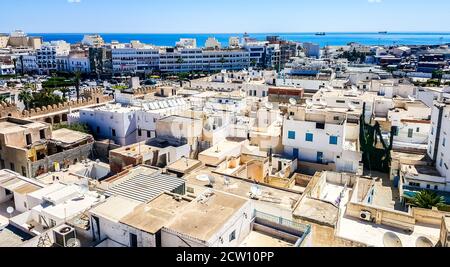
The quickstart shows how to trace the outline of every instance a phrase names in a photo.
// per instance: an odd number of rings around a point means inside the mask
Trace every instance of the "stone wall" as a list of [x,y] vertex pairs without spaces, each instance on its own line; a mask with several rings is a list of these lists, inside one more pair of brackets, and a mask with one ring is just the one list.
[[70,165],[81,161],[89,158],[92,153],[94,143],[88,143],[90,144],[83,145],[73,149],[65,151],[49,156],[48,156],[41,160],[34,162],[30,162],[31,172],[32,176],[35,177],[42,172],[46,173],[54,171],[54,163],[57,162],[60,164],[60,168],[64,168]]
[[36,116],[40,116],[52,113],[65,111],[71,108],[78,108],[86,106],[104,103],[109,102],[113,100],[113,96],[104,95],[102,88],[97,88],[84,91],[84,98],[77,101],[68,101],[63,103],[45,106],[38,108],[33,108],[28,110],[20,111],[18,107],[14,104],[4,103],[0,103],[0,118],[8,117],[27,118],[31,118]]

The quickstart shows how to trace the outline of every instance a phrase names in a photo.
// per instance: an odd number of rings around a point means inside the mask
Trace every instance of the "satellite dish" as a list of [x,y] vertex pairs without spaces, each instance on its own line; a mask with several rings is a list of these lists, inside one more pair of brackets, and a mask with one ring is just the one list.
[[427,238],[422,236],[418,238],[417,237],[416,243],[416,247],[433,247],[433,243]]
[[391,232],[388,232],[384,234],[383,239],[383,243],[385,247],[403,247],[402,243],[400,239],[396,234]]
[[264,104],[266,105],[265,106],[266,108],[271,110],[272,108],[273,110],[273,104],[269,102],[268,102]]
[[259,185],[253,185],[251,188],[251,194],[256,195],[254,196],[259,196],[261,195],[261,191],[258,186]]
[[73,238],[72,238],[68,240],[66,244],[66,247],[81,247],[81,243],[79,239]]
[[297,100],[293,98],[290,98],[289,101],[290,104],[293,105],[297,105]]
[[11,214],[16,210],[12,207],[8,207],[6,210],[9,215],[13,215]]
[[210,184],[212,186],[215,182],[215,177],[212,175],[208,175],[209,186]]

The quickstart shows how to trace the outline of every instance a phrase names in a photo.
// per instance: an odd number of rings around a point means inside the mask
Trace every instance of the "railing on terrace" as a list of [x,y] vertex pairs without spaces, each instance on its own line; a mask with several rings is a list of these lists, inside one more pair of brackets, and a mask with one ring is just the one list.
[[268,221],[277,224],[293,229],[300,232],[301,233],[301,237],[297,241],[294,246],[296,247],[300,247],[308,235],[310,234],[311,230],[311,226],[309,225],[304,224],[292,221],[287,219],[262,212],[255,210],[254,213],[254,218]]

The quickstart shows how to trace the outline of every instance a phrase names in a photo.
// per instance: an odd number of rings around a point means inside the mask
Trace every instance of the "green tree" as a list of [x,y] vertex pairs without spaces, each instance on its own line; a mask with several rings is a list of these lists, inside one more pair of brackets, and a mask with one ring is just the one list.
[[407,202],[412,205],[421,208],[427,209],[431,209],[434,207],[445,204],[445,200],[443,196],[438,196],[435,192],[429,191],[422,191],[418,193],[413,197],[411,197],[407,198]]
[[27,89],[22,89],[19,94],[18,97],[18,99],[24,103],[26,111],[27,110],[29,110],[31,102],[33,101],[33,94]]
[[433,71],[432,75],[433,79],[437,79],[438,81],[438,85],[439,87],[442,83],[442,79],[444,74],[443,70],[437,70]]
[[0,95],[0,103],[6,102],[4,103],[6,103],[8,99],[8,96],[4,95]]

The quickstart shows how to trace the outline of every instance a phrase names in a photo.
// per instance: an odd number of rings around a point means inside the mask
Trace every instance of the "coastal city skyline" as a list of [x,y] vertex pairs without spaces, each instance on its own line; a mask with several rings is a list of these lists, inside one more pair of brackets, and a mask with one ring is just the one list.
[[[359,0],[336,1],[202,0],[143,1],[133,0],[0,0],[2,11],[0,18],[0,247],[28,247],[145,248],[146,262],[153,264],[152,252],[169,263],[275,263],[291,259],[301,263],[308,259],[323,261],[321,256],[303,255],[304,248],[338,247],[431,248],[450,247],[450,36],[447,13],[450,5],[441,1]],[[335,256],[326,258],[367,265],[373,255],[360,260],[333,250]],[[393,253],[393,257],[407,264],[403,254]],[[96,258],[113,258],[115,253],[104,257],[94,252]],[[157,248],[175,248],[161,253]],[[78,263],[89,262],[80,255]],[[292,258],[284,248],[291,248]],[[39,259],[53,259],[40,254]],[[128,262],[133,256],[121,258]]]
[[[53,33],[79,33],[83,32],[116,33],[221,33],[248,32],[258,33],[269,32],[283,32],[287,33],[324,31],[329,32],[376,32],[380,31],[403,32],[448,32],[446,17],[446,10],[450,9],[450,4],[444,1],[432,0],[426,2],[418,0],[408,1],[376,0],[349,0],[343,1],[319,0],[315,2],[287,0],[281,4],[270,0],[256,1],[252,0],[242,1],[210,1],[198,0],[189,2],[178,0],[168,2],[159,0],[149,1],[133,1],[114,0],[106,2],[99,0],[41,0],[37,6],[34,1],[28,0],[15,1],[2,0],[2,6],[10,11],[0,17],[0,32],[10,32],[16,29],[22,29],[28,32]],[[411,16],[432,5],[439,5],[440,9],[433,9],[433,15],[424,20],[419,16]],[[21,15],[21,20],[13,20],[19,10]],[[40,16],[46,12],[52,12],[52,16]],[[120,19],[119,14],[127,14],[126,19]],[[270,17],[265,16],[265,12],[270,12]]]

